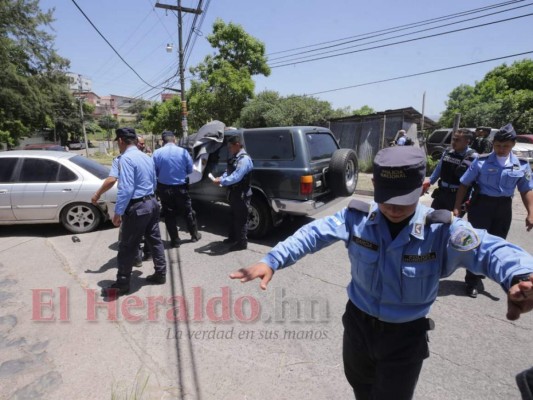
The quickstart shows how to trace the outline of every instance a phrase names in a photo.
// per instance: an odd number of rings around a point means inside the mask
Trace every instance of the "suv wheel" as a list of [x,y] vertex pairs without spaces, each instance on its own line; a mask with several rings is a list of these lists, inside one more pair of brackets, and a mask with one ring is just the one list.
[[272,228],[272,220],[270,210],[264,199],[254,194],[251,199],[250,207],[249,211],[248,228],[248,236],[252,238],[261,238],[265,236]]
[[340,196],[349,196],[354,193],[358,179],[358,162],[356,154],[353,149],[339,149],[333,153],[332,157],[329,164],[328,183],[329,186],[335,195]]
[[62,211],[60,217],[61,224],[69,231],[73,233],[86,233],[95,230],[101,222],[102,216],[99,210],[94,205],[83,203],[74,203],[66,206]]

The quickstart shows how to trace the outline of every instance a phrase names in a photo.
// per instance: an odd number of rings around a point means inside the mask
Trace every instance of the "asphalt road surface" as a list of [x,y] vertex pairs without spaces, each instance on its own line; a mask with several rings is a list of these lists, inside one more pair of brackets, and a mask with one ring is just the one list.
[[[144,278],[154,270],[151,261],[134,270],[131,295],[114,302],[104,302],[99,295],[100,289],[114,280],[116,272],[116,246],[118,231],[109,224],[97,232],[79,235],[79,243],[59,226],[43,225],[0,227],[0,399],[96,399],[117,398],[170,399],[353,399],[352,391],[344,377],[341,356],[342,331],[341,318],[347,299],[345,288],[349,278],[348,260],[344,246],[337,243],[276,274],[267,291],[260,291],[257,281],[243,285],[228,278],[229,273],[259,260],[267,250],[310,219],[287,220],[268,240],[250,243],[249,250],[225,254],[224,235],[228,208],[222,205],[197,206],[203,239],[196,243],[184,242],[179,250],[167,248],[170,278],[164,286],[148,286]],[[463,270],[442,281],[438,298],[429,316],[436,321],[436,329],[430,333],[430,358],[425,362],[415,395],[415,399],[520,399],[513,376],[533,365],[533,315],[529,314],[514,322],[506,321],[506,295],[497,284],[484,279],[485,291],[476,299],[464,297]],[[517,198],[510,240],[533,253],[532,234],[525,231],[523,206]],[[335,210],[329,209],[318,216],[331,214]],[[181,233],[182,239],[189,239],[188,233]]]

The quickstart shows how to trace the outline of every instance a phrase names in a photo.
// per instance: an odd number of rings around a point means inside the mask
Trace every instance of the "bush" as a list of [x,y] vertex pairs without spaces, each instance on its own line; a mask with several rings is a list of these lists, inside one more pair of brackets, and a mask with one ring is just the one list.
[[430,176],[435,169],[437,165],[440,160],[435,160],[431,157],[429,156],[427,157],[426,176]]

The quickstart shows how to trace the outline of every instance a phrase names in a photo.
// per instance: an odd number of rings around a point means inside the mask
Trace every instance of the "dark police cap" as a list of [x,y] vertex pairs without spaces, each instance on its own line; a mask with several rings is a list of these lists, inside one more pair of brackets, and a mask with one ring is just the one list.
[[242,140],[240,136],[241,135],[232,135],[227,139],[227,143],[230,144],[241,143],[242,145]]
[[162,138],[163,140],[168,137],[173,137],[175,136],[174,132],[170,131],[164,131],[162,134]]
[[134,128],[124,127],[125,128],[120,128],[116,129],[115,133],[116,133],[115,141],[119,139],[119,138],[126,139],[137,139],[137,135]]
[[394,146],[396,147],[385,148],[379,151],[374,158],[373,174],[374,186],[374,200],[378,203],[384,203],[398,205],[409,205],[417,203],[421,194],[422,183],[424,182],[426,167],[426,158],[425,154],[421,149],[410,146]]
[[508,141],[510,140],[515,141],[516,139],[516,133],[512,125],[510,123],[500,128],[500,129],[495,135],[494,137],[494,141]]

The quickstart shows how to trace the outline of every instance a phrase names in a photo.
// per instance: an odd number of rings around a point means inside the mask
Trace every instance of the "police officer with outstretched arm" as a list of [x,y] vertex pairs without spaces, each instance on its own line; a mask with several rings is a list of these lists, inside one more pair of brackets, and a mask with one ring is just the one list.
[[227,142],[229,153],[231,156],[228,161],[226,172],[220,177],[214,179],[214,183],[228,188],[228,194],[230,209],[230,228],[228,238],[223,241],[231,245],[228,251],[237,251],[247,249],[247,237],[249,210],[252,193],[251,186],[253,163],[250,157],[245,151],[242,144],[242,140],[239,135],[234,135],[229,138]]
[[[452,149],[447,149],[443,155],[429,179],[424,182],[424,186],[428,187],[438,181],[438,188],[433,191],[432,196],[434,199],[430,207],[436,209],[445,209],[451,211],[454,209],[457,191],[460,185],[460,178],[469,167],[472,162],[479,155],[473,150],[469,146],[472,140],[472,133],[467,129],[460,129],[453,133],[451,141]],[[468,199],[468,192],[463,198],[462,204]]]
[[158,284],[163,284],[166,280],[166,263],[163,245],[161,241],[159,226],[159,206],[154,193],[156,182],[155,167],[151,158],[137,149],[136,144],[137,137],[133,128],[118,128],[116,132],[116,141],[122,154],[119,161],[120,177],[118,181],[118,190],[113,223],[116,227],[122,225],[122,237],[119,243],[119,248],[117,257],[118,269],[116,282],[104,291],[107,296],[122,295],[129,293],[132,268],[143,234],[152,251],[155,269],[155,273],[146,277],[147,282]]
[[466,221],[453,217],[451,211],[435,210],[418,203],[425,175],[426,155],[420,149],[409,146],[399,146],[380,150],[374,160],[373,176],[375,189],[373,205],[354,199],[348,207],[331,216],[317,220],[301,228],[293,235],[273,248],[259,263],[232,273],[229,277],[244,282],[259,278],[261,289],[266,289],[275,271],[295,263],[307,254],[313,253],[339,240],[345,243],[351,268],[351,279],[348,285],[348,301],[342,321],[344,326],[343,349],[344,372],[358,400],[404,400],[412,398],[423,362],[429,355],[427,332],[435,326],[426,316],[437,296],[440,279],[450,275],[458,268],[464,266],[475,273],[482,273],[499,283],[508,295],[508,320],[515,320],[533,308],[533,257],[521,249],[481,230],[476,230]]
[[[508,124],[500,129],[494,136],[493,153],[482,155],[473,163],[460,180],[461,184],[457,193],[454,214],[459,216],[461,200],[468,191],[470,186],[476,185],[470,201],[468,212],[468,220],[475,228],[486,229],[489,233],[505,239],[510,229],[512,217],[512,199],[517,188],[528,213],[525,223],[528,231],[533,227],[533,182],[531,178],[531,169],[528,162],[515,156],[512,151],[516,141],[516,133],[512,125]],[[481,276],[473,274],[471,271],[467,271],[465,276],[466,292],[471,298],[476,298],[481,284]]]
[[180,147],[175,144],[175,134],[169,130],[162,133],[163,147],[156,150],[153,155],[153,159],[155,164],[158,183],[157,184],[157,192],[161,200],[164,214],[166,228],[171,240],[171,246],[176,248],[180,246],[180,240],[177,227],[177,216],[182,215],[185,217],[188,229],[191,236],[191,241],[195,242],[201,239],[201,235],[198,229],[196,214],[192,207],[192,203],[189,193],[187,175],[191,173],[193,168],[193,162],[191,157],[185,149]]

